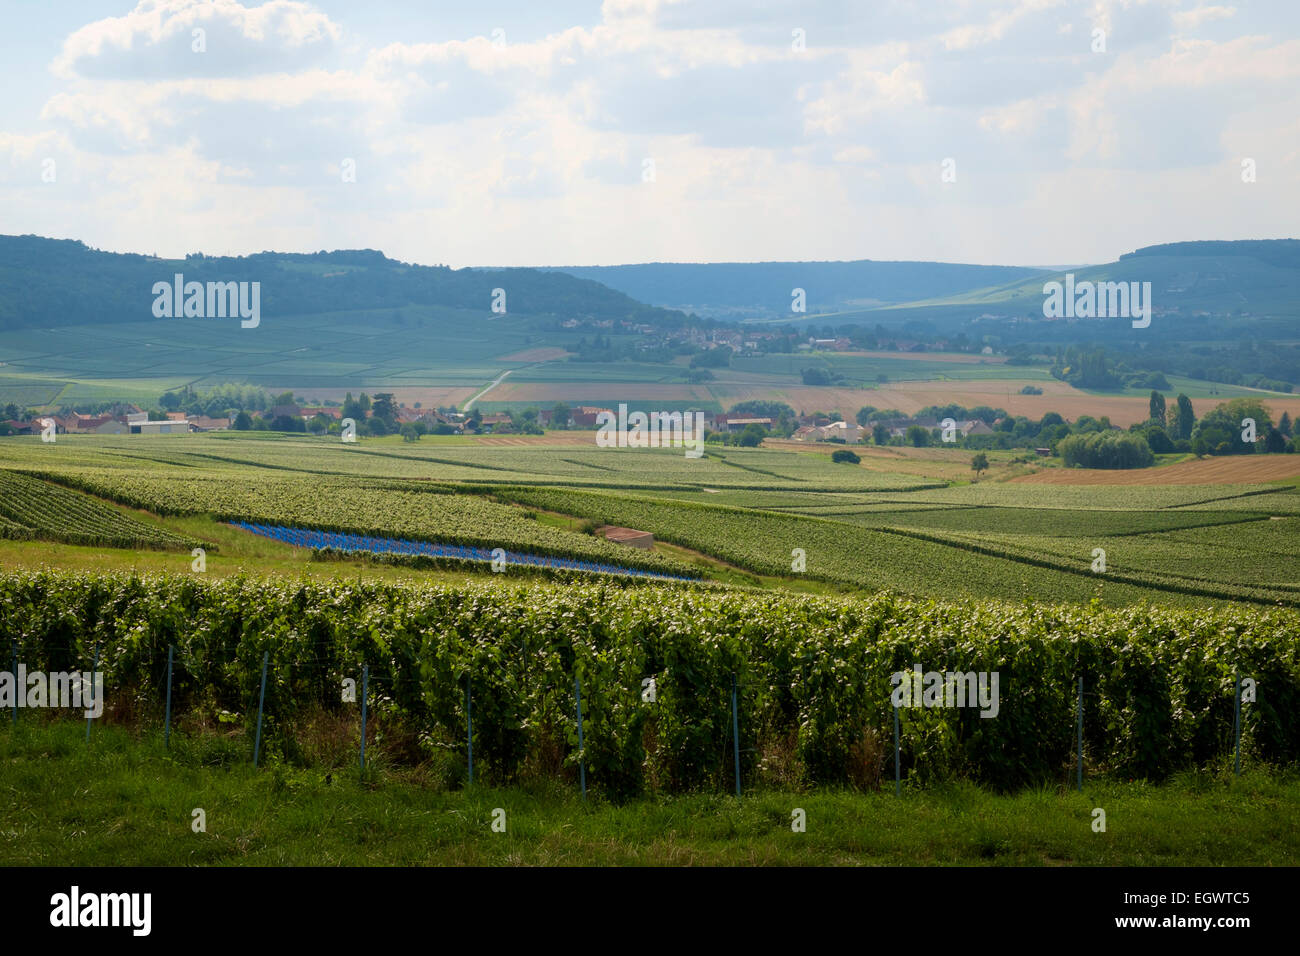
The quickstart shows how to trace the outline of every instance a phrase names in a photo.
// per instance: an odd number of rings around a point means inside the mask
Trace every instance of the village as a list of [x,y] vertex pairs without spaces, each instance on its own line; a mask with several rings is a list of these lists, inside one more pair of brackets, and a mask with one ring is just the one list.
[[[148,412],[133,404],[121,404],[98,414],[77,413],[55,414],[23,413],[11,406],[4,411],[12,417],[0,420],[0,435],[37,435],[54,423],[53,434],[162,435],[235,430],[261,430],[323,434],[339,433],[343,418],[361,418],[361,432],[375,437],[396,432],[405,436],[539,434],[548,429],[596,430],[603,415],[614,415],[616,410],[602,406],[558,404],[552,408],[527,408],[520,411],[483,413],[392,404],[390,414],[363,394],[348,416],[344,404],[277,404],[254,416],[244,411],[233,417],[213,417],[180,411]],[[918,427],[929,432],[942,428],[941,420],[931,417],[880,419],[867,426],[844,420],[837,414],[816,413],[780,419],[746,412],[716,413],[689,408],[703,419],[705,432],[724,436],[756,429],[765,437],[781,437],[803,442],[858,443],[907,438],[909,429]],[[956,433],[962,437],[993,434],[993,429],[981,419],[956,420]],[[375,399],[392,398],[381,392]]]

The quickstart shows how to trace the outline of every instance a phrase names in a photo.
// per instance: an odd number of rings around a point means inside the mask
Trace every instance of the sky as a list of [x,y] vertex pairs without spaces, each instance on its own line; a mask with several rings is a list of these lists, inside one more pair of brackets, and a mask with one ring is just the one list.
[[1248,0],[828,0],[798,3],[729,0],[477,0],[466,2],[239,0],[0,0],[0,232],[78,239],[95,248],[169,256],[370,248],[407,262],[454,265],[587,265],[638,262],[903,259],[1018,265],[1106,262],[1143,245],[1184,240],[1295,237],[1300,219],[1300,2]]

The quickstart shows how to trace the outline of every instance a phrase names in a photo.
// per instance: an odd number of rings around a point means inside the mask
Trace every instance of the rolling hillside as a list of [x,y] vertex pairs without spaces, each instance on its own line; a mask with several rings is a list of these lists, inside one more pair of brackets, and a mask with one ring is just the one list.
[[[1288,320],[1291,335],[1300,312],[1300,240],[1281,240],[1184,242],[1146,247],[1121,255],[1116,262],[1071,269],[1076,281],[1151,282],[1155,314],[1173,314],[1190,321],[1205,314],[1226,315],[1265,321]],[[1064,272],[1041,273],[951,295],[923,297],[904,305],[840,314],[836,321],[896,322],[920,317],[955,322],[981,317],[1043,319],[1043,283],[1064,278]]]
[[[241,382],[318,397],[342,397],[344,390],[383,389],[428,405],[460,404],[475,395],[486,412],[497,404],[610,403],[628,400],[719,410],[751,397],[783,401],[802,411],[866,405],[863,396],[795,394],[807,364],[833,370],[854,390],[907,380],[1002,379],[993,404],[1007,408],[1026,380],[1043,381],[1052,356],[1069,344],[1104,347],[1134,368],[1160,371],[1197,398],[1197,381],[1286,391],[1299,382],[1300,241],[1189,242],[1139,249],[1110,264],[1072,268],[1077,280],[1151,282],[1154,321],[1139,331],[1126,319],[1047,320],[1042,313],[1044,281],[1062,276],[1029,268],[906,262],[655,264],[574,269],[459,269],[401,263],[372,250],[171,259],[96,251],[76,241],[0,236],[0,404],[59,407],[108,401],[154,402],[164,389]],[[716,324],[713,313],[780,333],[788,325],[811,327],[818,335],[852,326],[933,342],[958,337],[1019,358],[1010,363],[923,369],[911,355],[812,357],[791,350],[739,356],[695,382],[689,356]],[[154,283],[170,283],[178,272],[186,282],[259,282],[261,321],[251,330],[233,318],[157,318]],[[789,312],[792,288],[807,292],[807,313]],[[495,289],[505,292],[506,312],[492,311]],[[678,335],[690,326],[698,335],[683,351]],[[694,315],[636,301],[688,305]],[[951,396],[925,395],[920,406]]]
[[559,271],[584,279],[594,280],[644,302],[718,318],[766,317],[790,320],[791,293],[793,288],[804,288],[809,313],[878,306],[951,295],[1039,275],[1043,271],[1037,268],[924,262],[859,260],[838,262],[677,263],[655,263],[609,266],[559,267]]
[[182,259],[102,252],[77,241],[24,236],[0,236],[0,331],[73,325],[156,321],[152,311],[154,282],[171,282],[178,272],[188,281],[255,281],[261,283],[261,311],[264,316],[288,316],[352,310],[394,309],[409,306],[436,306],[492,315],[493,289],[505,289],[507,312],[598,319],[629,319],[669,325],[685,317],[647,306],[598,283],[560,273],[521,269],[479,270],[408,264],[393,260],[374,250],[344,250],[304,254],[266,252],[240,257],[209,257],[197,252]]

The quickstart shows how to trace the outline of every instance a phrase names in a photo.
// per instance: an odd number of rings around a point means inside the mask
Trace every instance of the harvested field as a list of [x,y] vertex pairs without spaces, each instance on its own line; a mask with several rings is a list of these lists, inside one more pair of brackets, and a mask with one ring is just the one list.
[[1300,476],[1300,455],[1260,455],[1256,456],[1231,456],[1185,461],[1162,467],[1128,470],[1106,470],[1054,468],[1013,479],[1017,482],[1044,484],[1079,485],[1172,485],[1245,484],[1284,480]]
[[469,441],[476,445],[499,446],[565,446],[576,447],[595,446],[596,431],[557,431],[539,435],[490,435],[469,437]]
[[[391,392],[400,404],[412,406],[418,401],[424,409],[454,406],[459,407],[482,386],[430,387],[408,386],[390,386],[380,383],[372,386],[347,389],[295,387],[291,389],[297,398],[312,402],[319,402],[325,400],[342,401],[349,390],[355,396],[364,391],[371,395],[380,392]],[[271,388],[272,393],[283,389]]]
[[[838,411],[851,421],[859,408],[869,405],[878,408],[895,408],[910,414],[926,406],[956,403],[969,408],[985,405],[1037,420],[1053,410],[1073,422],[1083,415],[1108,416],[1113,424],[1123,428],[1148,419],[1150,399],[1145,395],[1093,395],[1056,380],[1032,382],[1016,379],[984,381],[902,381],[871,389],[800,386],[711,386],[710,390],[725,408],[744,400],[762,399],[786,402],[801,413]],[[1300,397],[1279,398],[1270,394],[1262,399],[1277,418],[1286,410],[1294,419],[1300,416]],[[1199,418],[1227,399],[1193,398],[1194,411]],[[1034,384],[1044,390],[1042,395],[1020,395],[1025,384]]]
[[519,351],[506,355],[498,357],[496,361],[507,362],[540,362],[560,360],[566,359],[571,353],[562,348],[554,347],[539,347]]
[[[548,408],[558,402],[573,404],[607,404],[618,401],[692,403],[710,407],[715,402],[725,409],[745,400],[780,401],[790,405],[800,414],[838,411],[851,421],[859,408],[869,405],[912,413],[926,406],[956,403],[970,408],[985,405],[1037,420],[1053,410],[1072,422],[1083,415],[1108,416],[1113,424],[1123,428],[1146,419],[1149,412],[1147,395],[1092,395],[1055,380],[1033,383],[1044,390],[1043,395],[1021,395],[1025,380],[1005,379],[982,381],[902,381],[871,389],[791,385],[762,380],[775,377],[719,370],[720,381],[708,384],[603,382],[561,383],[515,381],[513,375],[493,387],[480,401],[532,404]],[[427,407],[461,406],[482,387],[386,387],[381,384],[364,391],[392,391],[400,403]],[[1300,396],[1283,398],[1270,395],[1263,400],[1277,418],[1285,411],[1300,420]],[[341,389],[293,389],[299,397],[314,401],[324,399],[343,400]],[[1223,401],[1217,398],[1194,398],[1193,405],[1198,418]],[[506,357],[513,361],[523,361],[534,354],[555,350],[536,349]]]
[[855,356],[896,360],[916,359],[928,362],[949,362],[957,364],[1005,364],[1008,357],[978,354],[929,352],[915,353],[902,353],[898,351],[854,351],[846,350],[833,353],[842,356]]
[[534,402],[548,407],[562,401],[574,404],[606,403],[613,400],[612,395],[623,401],[660,399],[681,402],[695,401],[706,404],[713,400],[707,387],[682,384],[639,383],[622,382],[542,383],[519,382],[508,379],[492,389],[490,401],[519,403]]

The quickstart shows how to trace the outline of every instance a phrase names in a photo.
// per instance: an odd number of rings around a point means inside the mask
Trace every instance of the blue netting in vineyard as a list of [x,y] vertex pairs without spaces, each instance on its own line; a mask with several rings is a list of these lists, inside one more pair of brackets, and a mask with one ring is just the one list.
[[[367,536],[348,533],[322,531],[235,521],[231,525],[259,535],[296,546],[319,549],[326,548],[342,551],[388,552],[489,562],[493,560],[492,549],[457,545],[444,545],[423,541]],[[509,564],[526,564],[544,567],[675,580],[694,580],[689,577],[576,559],[506,552],[505,560]]]

